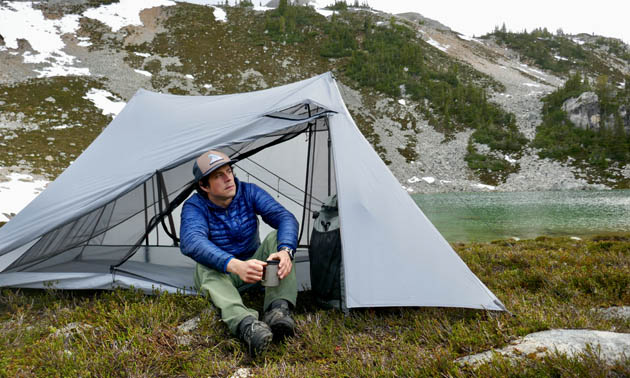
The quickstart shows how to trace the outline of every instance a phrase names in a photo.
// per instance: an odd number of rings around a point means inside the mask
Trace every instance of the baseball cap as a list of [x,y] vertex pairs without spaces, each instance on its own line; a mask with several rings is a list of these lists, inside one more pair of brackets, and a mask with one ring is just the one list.
[[236,160],[231,160],[229,156],[224,153],[220,151],[214,150],[210,150],[198,157],[193,166],[193,174],[196,181],[200,181],[200,180],[214,171],[219,168],[227,164],[232,164],[236,162]]

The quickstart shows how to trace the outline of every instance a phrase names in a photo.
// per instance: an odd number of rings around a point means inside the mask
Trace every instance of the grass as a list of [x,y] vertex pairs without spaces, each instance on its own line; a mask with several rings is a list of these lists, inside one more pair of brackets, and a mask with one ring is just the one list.
[[[353,310],[349,315],[317,308],[309,292],[300,293],[296,311],[297,335],[281,344],[276,344],[263,356],[251,359],[240,341],[233,338],[203,297],[162,293],[150,296],[131,290],[73,292],[67,291],[2,289],[0,299],[0,376],[230,376],[239,368],[248,368],[253,376],[626,376],[630,373],[630,358],[609,367],[594,351],[573,358],[557,354],[542,358],[505,359],[499,357],[476,368],[460,366],[453,360],[466,355],[504,346],[511,341],[529,333],[555,328],[576,328],[630,332],[630,320],[605,320],[591,309],[629,304],[630,298],[630,235],[596,237],[581,242],[567,238],[541,238],[516,242],[500,241],[489,243],[455,244],[454,248],[473,271],[504,303],[513,314],[461,309],[427,308],[386,308]],[[199,327],[191,333],[190,345],[179,344],[177,326],[194,316],[200,316]],[[262,304],[262,294],[253,293],[245,296],[246,304],[258,309]],[[58,331],[72,323],[79,326],[67,336],[60,335]]]

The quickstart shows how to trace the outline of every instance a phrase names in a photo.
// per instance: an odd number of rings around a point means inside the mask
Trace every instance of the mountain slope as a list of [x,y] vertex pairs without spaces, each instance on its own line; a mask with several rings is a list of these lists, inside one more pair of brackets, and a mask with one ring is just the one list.
[[[475,40],[457,34],[443,25],[416,14],[390,15],[371,10],[350,8],[327,18],[308,7],[287,6],[265,11],[250,7],[212,7],[164,1],[162,6],[138,10],[138,25],[116,26],[100,15],[118,2],[72,1],[36,5],[34,10],[10,1],[2,8],[22,14],[41,14],[42,22],[59,23],[63,47],[46,59],[35,60],[42,49],[26,38],[0,41],[0,94],[0,164],[4,172],[25,171],[53,179],[88,145],[116,112],[102,108],[126,102],[139,87],[176,94],[207,95],[256,90],[302,79],[330,70],[336,74],[346,103],[360,129],[407,190],[427,192],[462,190],[534,190],[603,187],[597,172],[560,160],[539,157],[540,150],[530,145],[542,120],[542,97],[557,90],[565,81],[564,72],[544,70],[517,48],[511,49],[497,35]],[[628,75],[627,46],[613,43],[585,45],[603,64],[612,66],[616,79]],[[618,174],[606,186],[623,186],[630,174],[630,168],[617,166]],[[53,67],[63,74],[71,73],[76,76],[56,76]]]

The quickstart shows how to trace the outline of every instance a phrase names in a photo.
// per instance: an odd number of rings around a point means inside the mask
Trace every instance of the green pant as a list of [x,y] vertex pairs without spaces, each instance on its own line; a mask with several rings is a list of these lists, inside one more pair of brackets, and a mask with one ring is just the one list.
[[[245,284],[238,275],[231,273],[227,274],[197,263],[194,278],[194,282],[198,292],[209,296],[213,304],[220,309],[222,319],[227,325],[230,331],[236,335],[238,331],[238,325],[246,316],[253,316],[258,320],[258,311],[245,307],[238,289]],[[297,297],[297,284],[294,265],[290,274],[280,281],[280,286],[265,288],[264,310],[276,299],[283,299],[295,306]],[[269,255],[277,251],[277,232],[273,231],[268,235],[251,258],[266,261]]]

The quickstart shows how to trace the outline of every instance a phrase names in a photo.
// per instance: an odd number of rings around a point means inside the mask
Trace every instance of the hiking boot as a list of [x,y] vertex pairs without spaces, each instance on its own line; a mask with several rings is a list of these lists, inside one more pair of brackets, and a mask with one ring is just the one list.
[[286,300],[276,300],[271,304],[269,310],[264,314],[263,320],[271,329],[276,340],[281,340],[288,336],[294,336],[295,322],[291,316],[289,304]]
[[252,357],[258,355],[262,352],[267,349],[273,338],[273,333],[267,324],[258,320],[251,316],[248,316],[240,322],[238,329],[239,329],[239,336],[248,347],[249,353]]

